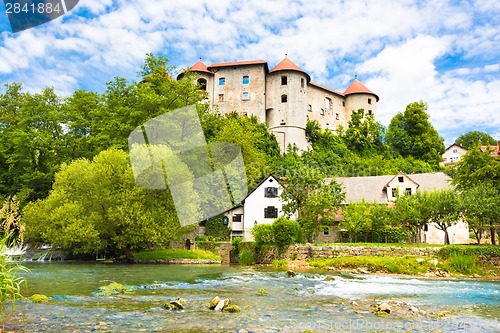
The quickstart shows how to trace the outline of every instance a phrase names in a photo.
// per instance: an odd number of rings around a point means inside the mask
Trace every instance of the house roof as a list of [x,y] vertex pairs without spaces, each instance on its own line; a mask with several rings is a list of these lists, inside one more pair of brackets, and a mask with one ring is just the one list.
[[378,103],[379,99],[379,98],[376,94],[371,91],[357,79],[355,79],[346,90],[345,89],[344,95],[359,94],[370,94],[375,96]]
[[328,92],[330,92],[340,96],[344,96],[344,94],[340,92],[334,90],[326,87],[314,82],[310,82],[309,84],[315,87],[319,88]]
[[[365,201],[367,202],[388,203],[386,190],[388,184],[398,175],[403,175],[415,183],[420,191],[429,191],[443,189],[448,189],[452,187],[450,183],[451,177],[441,172],[435,173],[413,174],[410,177],[402,172],[395,176],[393,175],[356,177],[338,177],[334,179],[340,184],[341,184],[346,193],[345,203]],[[332,178],[324,179],[327,183],[331,182]]]
[[497,146],[481,146],[480,149],[483,153],[484,152],[490,151],[490,155],[493,156],[500,156],[500,141],[499,141]]
[[468,149],[458,144],[454,143],[452,144],[448,147],[446,148],[446,152],[447,151],[453,147],[456,146],[465,150],[468,151]]
[[240,66],[257,65],[265,65],[265,69],[267,73],[268,69],[267,62],[263,60],[248,60],[246,61],[230,62],[216,63],[209,66],[208,67],[209,71],[213,68],[228,67]]
[[282,60],[282,61],[271,70],[270,73],[281,71],[297,71],[302,73],[306,75],[308,84],[311,80],[310,76],[303,70],[286,57]]
[[196,63],[191,67],[190,67],[189,71],[194,72],[203,72],[211,74],[215,74],[209,70],[208,69],[206,65],[201,61],[199,61]]

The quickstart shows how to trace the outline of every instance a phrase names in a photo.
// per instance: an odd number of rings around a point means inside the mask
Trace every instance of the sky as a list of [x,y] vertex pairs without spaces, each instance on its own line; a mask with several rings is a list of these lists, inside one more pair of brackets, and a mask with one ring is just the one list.
[[106,83],[116,76],[138,81],[137,75],[147,52],[167,56],[178,70],[191,66],[201,58],[205,64],[233,61],[263,59],[272,68],[287,55],[296,64],[308,73],[315,82],[341,92],[346,89],[355,76],[379,97],[376,119],[385,125],[410,103],[421,100],[428,103],[429,119],[449,146],[461,134],[474,130],[484,131],[500,140],[500,5],[498,0],[445,1],[441,0],[355,0],[343,1],[321,0],[255,0],[251,1],[199,0],[80,0],[77,6],[65,15],[43,25],[17,33],[12,33],[3,1],[0,6],[0,93],[5,92],[4,83],[21,82],[26,91],[36,92],[51,86],[63,98],[80,88],[100,92],[106,90]]

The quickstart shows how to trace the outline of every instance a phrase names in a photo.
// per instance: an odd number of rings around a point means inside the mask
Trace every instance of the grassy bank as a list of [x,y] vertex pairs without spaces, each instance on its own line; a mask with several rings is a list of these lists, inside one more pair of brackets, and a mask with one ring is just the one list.
[[196,249],[192,250],[170,249],[163,249],[161,250],[156,250],[139,252],[133,254],[135,259],[140,260],[156,260],[179,259],[184,259],[217,260],[221,260],[220,256],[212,252],[203,250]]
[[[445,276],[448,274],[452,276],[469,276],[500,277],[500,269],[490,264],[485,263],[475,256],[452,251],[449,255],[443,256],[438,256],[438,258],[409,256],[401,257],[361,256],[348,256],[335,258],[319,259],[312,259],[308,260],[308,264],[313,267],[326,269],[345,270],[366,270],[372,272],[415,275],[430,274],[434,274],[437,272],[436,276]],[[437,258],[437,265],[432,261]]]

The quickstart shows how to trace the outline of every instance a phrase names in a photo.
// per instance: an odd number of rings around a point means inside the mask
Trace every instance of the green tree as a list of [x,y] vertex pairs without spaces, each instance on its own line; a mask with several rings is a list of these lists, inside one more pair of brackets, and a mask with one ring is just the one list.
[[364,202],[357,202],[351,203],[343,208],[342,212],[344,216],[344,220],[339,223],[339,228],[347,230],[350,238],[350,242],[358,242],[357,236],[363,231],[366,235],[372,227],[372,216],[371,212],[370,205],[363,201]]
[[274,243],[277,248],[279,253],[283,253],[289,246],[295,243],[300,241],[300,224],[296,221],[289,220],[283,217],[280,217],[272,223],[272,230]]
[[427,112],[427,104],[421,101],[409,104],[403,113],[396,114],[392,119],[388,128],[386,136],[386,141],[389,146],[404,157],[412,156],[418,159],[429,162],[433,165],[437,165],[443,159],[441,157],[445,150],[442,139],[429,121],[429,116]]
[[452,182],[460,192],[461,191],[471,188],[480,183],[486,184],[494,188],[500,188],[500,160],[494,157],[480,151],[478,147],[474,149],[469,150],[460,160],[456,165]]
[[476,148],[482,145],[496,145],[497,143],[495,139],[488,134],[484,132],[473,130],[475,131],[470,131],[459,136],[455,141],[456,144],[460,145],[465,148],[470,149]]
[[351,117],[348,123],[348,127],[344,136],[346,144],[349,148],[361,153],[365,151],[374,151],[377,146],[381,147],[381,143],[379,135],[380,126],[375,120],[373,114],[365,114],[364,109],[360,109],[352,112]]
[[[483,183],[480,183],[464,191],[460,194],[462,202],[463,215],[469,226],[475,234],[478,244],[480,244],[483,232],[488,227],[492,228],[500,219],[500,210],[497,208],[500,207],[500,193],[498,189]],[[492,240],[495,234],[493,227]]]
[[427,202],[427,198],[426,194],[418,190],[414,195],[402,195],[397,198],[394,212],[392,216],[396,223],[408,229],[413,238],[419,243],[421,239],[421,232],[424,226],[429,223],[431,217],[430,212],[430,207]]
[[[116,255],[125,254],[130,260],[132,251],[138,251],[154,246],[167,244],[169,240],[176,238],[182,232],[170,192],[163,190],[147,190],[136,186],[129,160],[128,154],[122,151],[111,149],[100,153],[91,161],[80,159],[62,167],[61,171],[57,173],[53,189],[47,198],[27,205],[23,212],[26,225],[26,237],[29,242],[49,243],[70,251],[75,254],[93,254],[103,251]],[[178,164],[179,177],[184,177],[185,167]],[[191,196],[192,192],[186,187],[186,195]],[[191,213],[196,214],[196,206]],[[173,159],[170,163],[176,163]]]
[[434,224],[434,225],[445,233],[445,244],[450,244],[448,228],[458,222],[461,212],[461,205],[459,195],[453,190],[438,190],[424,193],[425,203],[429,210],[429,222]]

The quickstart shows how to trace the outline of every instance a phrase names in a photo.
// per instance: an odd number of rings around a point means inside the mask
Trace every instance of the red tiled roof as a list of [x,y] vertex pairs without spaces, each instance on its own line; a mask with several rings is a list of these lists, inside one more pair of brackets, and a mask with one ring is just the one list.
[[344,95],[346,95],[362,93],[370,94],[375,96],[378,103],[379,97],[371,91],[365,86],[357,79],[356,78],[346,90],[345,89]]
[[308,74],[286,57],[270,71],[270,73],[280,71],[297,71],[306,74],[308,84],[311,80]]
[[199,61],[193,65],[189,70],[192,72],[203,72],[213,74],[212,72],[208,70],[207,66],[201,61]]
[[266,70],[267,68],[267,62],[263,60],[248,60],[248,61],[228,62],[212,64],[213,65],[208,66],[209,69],[213,68],[224,67],[236,66],[253,65],[258,65],[262,64],[266,65]]

